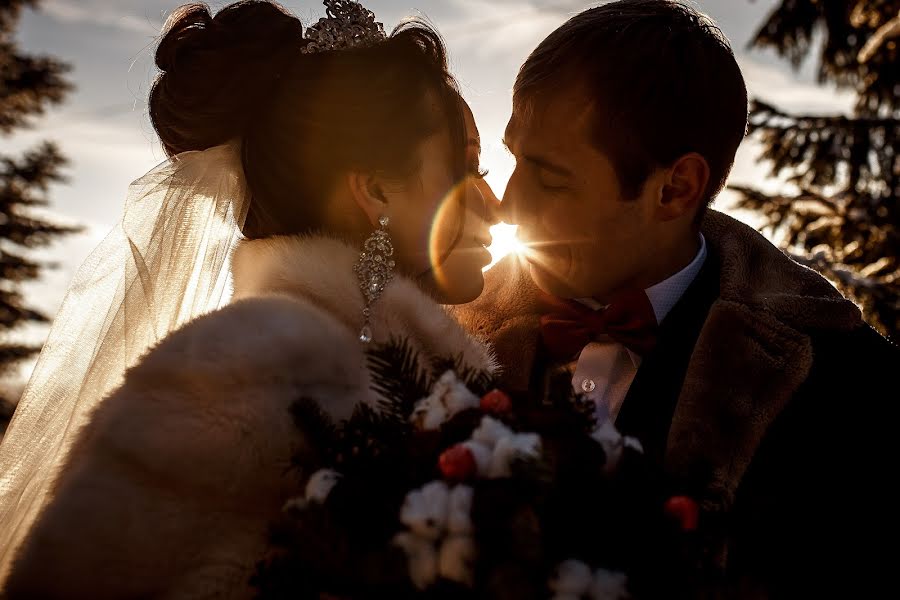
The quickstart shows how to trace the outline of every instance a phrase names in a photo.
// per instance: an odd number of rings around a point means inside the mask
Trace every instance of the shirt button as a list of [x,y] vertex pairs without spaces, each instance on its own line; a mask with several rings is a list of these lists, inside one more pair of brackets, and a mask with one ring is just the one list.
[[595,382],[591,379],[584,379],[581,385],[582,390],[586,393],[589,393],[595,390],[596,386]]

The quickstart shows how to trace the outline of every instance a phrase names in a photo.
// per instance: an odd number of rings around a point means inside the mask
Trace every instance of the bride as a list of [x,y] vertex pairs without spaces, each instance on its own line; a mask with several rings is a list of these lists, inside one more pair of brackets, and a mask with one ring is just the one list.
[[[366,348],[402,338],[413,347],[421,370],[438,357],[458,356],[464,366],[493,370],[490,350],[468,336],[438,303],[467,303],[481,293],[494,198],[478,170],[479,140],[472,116],[456,90],[439,35],[422,23],[406,23],[387,36],[372,14],[353,1],[325,0],[329,15],[308,29],[272,1],[247,0],[228,5],[213,16],[203,4],[185,5],[170,17],[155,56],[161,72],[150,94],[150,117],[170,160],[134,183],[121,226],[96,250],[77,276],[0,452],[0,548],[8,597],[248,597],[252,568],[266,551],[267,527],[289,497],[297,496],[309,474],[290,470],[291,457],[309,445],[292,422],[289,407],[300,398],[313,400],[335,420],[348,417],[356,404],[378,402],[366,364]],[[217,307],[232,277],[233,301]]]

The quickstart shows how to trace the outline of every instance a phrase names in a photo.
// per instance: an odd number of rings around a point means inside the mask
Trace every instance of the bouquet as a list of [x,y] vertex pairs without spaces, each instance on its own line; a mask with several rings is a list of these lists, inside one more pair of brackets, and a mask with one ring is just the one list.
[[375,408],[360,404],[350,419],[334,424],[314,402],[300,398],[292,406],[294,421],[312,447],[296,457],[293,466],[308,477],[304,496],[288,501],[281,519],[271,527],[273,554],[260,563],[252,582],[261,598],[506,598],[609,599],[684,595],[694,585],[698,571],[698,506],[692,498],[679,494],[643,453],[639,440],[623,436],[565,381],[547,399],[515,398],[497,389],[488,373],[464,368],[449,358],[422,370],[406,343],[395,341],[370,351],[369,360],[379,395],[387,400]]

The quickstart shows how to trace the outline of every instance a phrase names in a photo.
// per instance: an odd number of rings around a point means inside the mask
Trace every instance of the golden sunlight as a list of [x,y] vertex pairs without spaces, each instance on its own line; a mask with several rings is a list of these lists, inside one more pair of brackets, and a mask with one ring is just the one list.
[[500,223],[491,227],[491,232],[493,239],[491,246],[488,249],[492,256],[492,262],[483,270],[487,270],[508,254],[513,253],[519,253],[523,252],[525,247],[516,237],[517,225],[511,225],[504,223]]

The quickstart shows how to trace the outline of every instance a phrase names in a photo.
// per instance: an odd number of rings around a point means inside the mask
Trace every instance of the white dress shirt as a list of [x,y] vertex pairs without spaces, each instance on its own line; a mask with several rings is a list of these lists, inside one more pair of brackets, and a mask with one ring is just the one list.
[[[573,375],[572,384],[574,389],[596,404],[599,415],[607,414],[614,422],[641,363],[641,357],[608,337],[587,345],[581,352],[576,362],[568,366]],[[697,276],[707,257],[706,239],[700,234],[700,250],[691,263],[677,273],[645,290],[654,310],[658,324],[662,322]],[[595,310],[604,307],[593,299],[579,299],[581,303]]]

